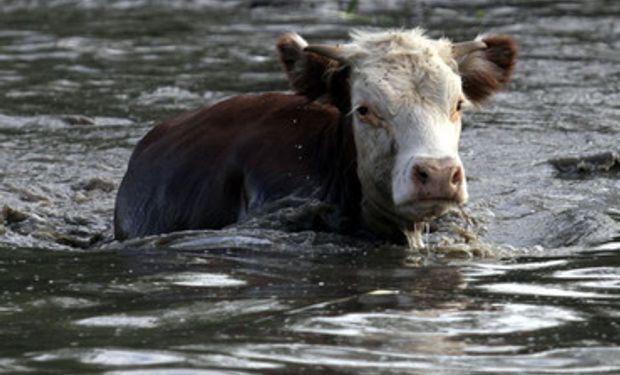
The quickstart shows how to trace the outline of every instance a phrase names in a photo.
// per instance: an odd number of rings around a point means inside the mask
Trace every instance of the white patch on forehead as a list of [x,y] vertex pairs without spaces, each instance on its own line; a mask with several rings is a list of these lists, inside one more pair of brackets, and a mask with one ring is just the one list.
[[351,34],[353,42],[342,47],[344,54],[355,65],[354,74],[355,89],[375,92],[367,94],[384,98],[383,102],[387,105],[390,112],[397,111],[400,105],[409,106],[426,102],[443,103],[450,100],[460,92],[460,81],[458,76],[456,62],[452,57],[452,43],[446,39],[433,40],[426,37],[420,28],[406,31],[390,31],[377,33],[356,31]]

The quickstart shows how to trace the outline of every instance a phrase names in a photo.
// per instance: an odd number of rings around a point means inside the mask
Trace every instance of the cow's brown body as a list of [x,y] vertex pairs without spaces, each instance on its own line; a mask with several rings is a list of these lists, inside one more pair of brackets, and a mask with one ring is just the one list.
[[357,220],[360,201],[359,183],[356,176],[355,151],[350,125],[338,109],[328,104],[322,104],[301,95],[271,93],[269,94],[233,97],[213,106],[182,115],[154,128],[138,144],[131,158],[127,173],[120,186],[115,213],[115,237],[121,239],[187,229],[220,228],[235,222],[269,202],[290,195],[318,199],[335,205],[344,220],[352,224]]

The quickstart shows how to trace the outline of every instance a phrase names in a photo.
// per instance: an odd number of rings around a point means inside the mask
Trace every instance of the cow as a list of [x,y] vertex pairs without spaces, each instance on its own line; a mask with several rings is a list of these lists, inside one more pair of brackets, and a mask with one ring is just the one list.
[[231,97],[211,106],[181,114],[152,128],[135,147],[116,199],[114,223],[116,240],[193,229],[217,229],[240,221],[279,199],[292,196],[317,200],[334,206],[331,230],[345,232],[360,231],[379,238],[401,241],[421,223],[441,215],[452,207],[464,204],[468,198],[466,176],[459,154],[462,112],[481,105],[510,81],[516,59],[516,43],[508,36],[482,36],[470,41],[454,43],[447,39],[431,39],[422,29],[351,32],[351,42],[339,45],[310,45],[296,33],[283,34],[276,43],[279,59],[293,92],[275,92]]

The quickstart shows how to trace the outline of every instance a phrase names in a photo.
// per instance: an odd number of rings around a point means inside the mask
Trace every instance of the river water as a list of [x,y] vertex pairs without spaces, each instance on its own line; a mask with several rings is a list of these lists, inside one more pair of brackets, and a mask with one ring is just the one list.
[[[474,0],[374,1],[187,0],[1,0],[0,5],[0,343],[0,373],[213,374],[373,374],[620,373],[620,168],[617,156],[620,131],[620,3],[616,1]],[[288,201],[264,215],[220,231],[196,231],[118,243],[111,241],[113,201],[133,146],[157,122],[176,113],[241,93],[288,89],[275,60],[274,42],[278,34],[293,30],[314,42],[342,42],[352,28],[414,27],[423,25],[431,35],[463,40],[483,32],[512,34],[521,51],[512,85],[483,110],[465,117],[461,155],[468,173],[471,201],[466,209],[469,221],[455,215],[432,224],[425,251],[414,253],[400,245],[370,242],[311,230],[312,213],[322,208],[314,202]]]

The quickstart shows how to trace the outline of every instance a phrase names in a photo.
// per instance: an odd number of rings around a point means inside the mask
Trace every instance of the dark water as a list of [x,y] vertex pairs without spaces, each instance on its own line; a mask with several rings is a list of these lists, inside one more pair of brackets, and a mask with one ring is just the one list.
[[[212,374],[281,373],[364,374],[620,373],[620,174],[615,164],[589,170],[574,160],[576,173],[557,172],[548,160],[620,151],[620,4],[616,1],[402,1],[278,1],[4,0],[0,2],[0,296],[0,373]],[[343,41],[352,27],[426,27],[431,35],[464,40],[482,32],[511,34],[519,41],[520,55],[513,84],[483,111],[466,117],[461,153],[469,178],[471,201],[467,209],[473,224],[453,216],[433,225],[426,241],[432,246],[421,254],[412,254],[406,248],[300,229],[318,207],[312,203],[288,202],[285,208],[225,230],[174,234],[119,244],[110,241],[114,195],[133,146],[159,119],[239,93],[287,89],[274,57],[274,41],[278,34],[294,29],[312,41]]]

